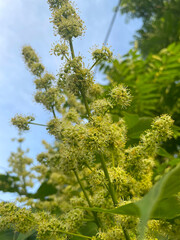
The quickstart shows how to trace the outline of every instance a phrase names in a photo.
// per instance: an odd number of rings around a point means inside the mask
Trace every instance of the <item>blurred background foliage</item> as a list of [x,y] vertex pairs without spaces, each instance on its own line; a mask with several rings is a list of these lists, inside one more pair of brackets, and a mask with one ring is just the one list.
[[120,0],[121,12],[123,14],[127,14],[129,18],[140,18],[143,20],[143,24],[141,28],[136,32],[135,38],[138,42],[138,46],[143,56],[147,56],[150,53],[158,53],[162,48],[166,48],[170,43],[176,42],[176,43],[180,41],[180,0],[155,0],[157,1],[149,0],[144,1],[142,0]]

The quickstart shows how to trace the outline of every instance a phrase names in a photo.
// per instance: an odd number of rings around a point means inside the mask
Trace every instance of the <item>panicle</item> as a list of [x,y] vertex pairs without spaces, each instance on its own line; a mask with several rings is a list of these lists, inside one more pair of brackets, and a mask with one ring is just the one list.
[[76,10],[72,5],[70,1],[58,1],[50,3],[50,7],[52,10],[52,22],[54,23],[54,27],[56,31],[56,33],[60,35],[64,40],[68,40],[68,41],[73,38],[76,38],[82,35],[84,31],[83,22],[80,18],[76,11]]
[[104,46],[100,49],[96,49],[92,52],[92,56],[93,60],[98,61],[110,61],[112,59],[113,53],[111,52],[109,47]]
[[68,57],[69,55],[69,50],[68,52],[69,48],[67,44],[66,43],[66,42],[60,44],[56,44],[52,50],[51,50],[55,56],[61,56],[61,60],[63,60],[63,59]]
[[36,79],[34,82],[36,86],[36,89],[48,89],[52,86],[52,82],[55,80],[55,76],[51,74],[47,73],[45,73],[43,77]]
[[51,120],[50,120],[47,125],[48,125],[47,129],[50,134],[55,136],[55,137],[60,139],[61,137],[61,132],[63,128],[62,123],[63,122],[59,119],[55,118]]
[[49,6],[51,10],[58,9],[62,6],[63,3],[66,3],[70,0],[49,0],[47,1],[49,4]]
[[64,115],[63,119],[66,121],[66,120],[71,122],[74,123],[80,123],[80,116],[76,110],[75,108],[70,108],[68,112]]
[[1,202],[0,205],[0,214],[1,218],[0,225],[0,229],[4,231],[5,230],[12,229],[17,232],[26,233],[34,228],[34,224],[35,218],[31,212],[24,208],[21,208],[23,209],[17,207],[12,203],[7,203]]
[[31,46],[24,46],[22,50],[22,54],[24,58],[25,62],[27,65],[30,71],[35,75],[39,77],[41,76],[41,75],[44,71],[44,67],[40,62],[39,64],[39,59],[34,50]]
[[93,101],[91,105],[92,113],[94,115],[102,115],[102,116],[106,113],[113,107],[111,103],[106,99],[101,99]]
[[39,103],[43,104],[47,110],[52,111],[52,108],[54,107],[58,110],[56,111],[61,111],[61,105],[65,100],[63,95],[59,92],[57,88],[53,87],[52,87],[44,91],[37,91],[34,97],[36,102]]
[[29,130],[29,124],[36,119],[32,116],[26,116],[18,115],[18,114],[13,118],[12,117],[11,122],[14,126],[18,127],[19,130]]
[[167,139],[170,139],[173,135],[172,126],[174,121],[172,119],[169,115],[165,114],[163,115],[155,118],[151,126],[152,128],[152,130],[148,130],[140,137],[141,145],[147,154],[152,155],[156,153],[157,149],[162,141],[167,141]]
[[117,86],[112,89],[110,95],[112,99],[112,103],[115,105],[119,105],[123,108],[124,108],[130,105],[132,98],[129,91],[128,90],[128,89],[121,84]]
[[90,89],[93,84],[94,80],[91,72],[86,68],[84,68],[82,60],[82,57],[78,56],[71,60],[67,61],[67,62],[64,69],[64,73],[60,74],[59,75],[59,79],[58,84],[59,86],[64,88],[67,91],[74,94],[74,95],[81,96],[82,91],[85,94]]

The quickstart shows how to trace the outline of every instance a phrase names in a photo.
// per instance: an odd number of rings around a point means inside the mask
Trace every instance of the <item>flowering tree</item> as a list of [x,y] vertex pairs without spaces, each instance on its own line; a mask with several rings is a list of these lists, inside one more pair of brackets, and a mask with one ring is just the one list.
[[[84,31],[84,25],[72,3],[68,0],[48,0],[56,35],[60,35],[62,42],[55,45],[52,51],[56,56],[60,56],[64,62],[59,74],[55,76],[45,71],[45,67],[41,64],[35,51],[29,46],[25,46],[22,51],[25,62],[35,78],[34,82],[36,86],[35,101],[42,104],[52,115],[52,119],[46,124],[35,123],[34,117],[17,115],[12,119],[12,124],[18,127],[20,131],[28,131],[31,124],[42,125],[46,127],[48,132],[56,138],[53,146],[44,143],[47,151],[38,155],[37,159],[40,165],[32,168],[36,174],[29,174],[25,166],[32,162],[24,154],[20,148],[17,155],[11,156],[10,162],[13,169],[22,167],[20,171],[15,171],[19,177],[21,194],[27,197],[21,197],[18,201],[24,201],[31,209],[19,208],[13,203],[0,203],[1,229],[11,229],[19,233],[18,238],[25,239],[32,235],[36,238],[41,240],[54,239],[90,239],[95,240],[143,239],[155,239],[158,231],[164,238],[167,234],[175,240],[178,235],[178,221],[168,222],[161,214],[157,214],[159,203],[164,199],[163,190],[169,181],[174,180],[179,172],[179,167],[172,171],[166,176],[148,193],[153,184],[152,180],[153,168],[157,150],[161,143],[172,137],[173,133],[171,129],[173,121],[169,115],[165,114],[152,120],[151,128],[141,135],[139,144],[132,146],[127,146],[127,128],[124,120],[120,117],[117,121],[113,120],[110,113],[113,108],[123,109],[129,106],[131,101],[131,95],[127,87],[121,84],[115,85],[106,93],[100,85],[94,82],[93,73],[93,67],[102,61],[109,61],[112,57],[112,52],[105,46],[92,52],[93,65],[89,67],[85,66],[83,59],[80,55],[76,55],[73,46],[73,39],[82,35]],[[48,179],[48,184],[55,186],[55,190],[49,198],[47,193],[43,200],[37,195],[27,194],[27,188],[35,177],[39,179]],[[180,191],[176,183],[169,196],[176,195]],[[156,219],[148,222],[148,229],[144,236],[144,229],[149,218]],[[172,213],[171,220],[178,216],[179,212]],[[157,197],[152,198],[152,193],[158,191]],[[139,229],[135,228],[140,218]],[[171,203],[168,197],[165,205]],[[177,196],[172,200],[177,204]],[[145,199],[139,200],[147,193]],[[36,176],[38,171],[40,175]],[[142,206],[146,206],[145,210]]]

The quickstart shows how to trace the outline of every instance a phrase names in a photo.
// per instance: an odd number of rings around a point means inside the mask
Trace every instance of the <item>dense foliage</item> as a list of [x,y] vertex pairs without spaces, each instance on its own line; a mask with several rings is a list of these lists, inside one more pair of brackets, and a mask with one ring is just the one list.
[[142,53],[146,56],[150,53],[158,53],[161,49],[166,47],[170,44],[174,42],[180,42],[180,0],[145,0],[147,1],[141,0],[121,0],[120,3],[122,13],[126,13],[132,18],[140,18],[143,20],[143,24],[141,28],[137,32],[135,38],[138,42],[138,46]]
[[[158,55],[151,55],[145,62],[136,52],[132,51],[119,63],[116,59],[108,72],[111,82],[109,86],[103,87],[94,82],[93,67],[99,63],[112,60],[112,52],[105,46],[92,52],[93,66],[86,66],[81,55],[76,56],[73,46],[73,39],[82,35],[84,31],[83,22],[78,15],[77,11],[69,0],[48,0],[56,35],[60,35],[62,42],[53,46],[52,52],[63,60],[61,69],[57,76],[46,72],[33,48],[26,45],[21,52],[26,64],[35,78],[34,82],[37,90],[34,97],[36,102],[42,104],[44,108],[50,112],[52,119],[46,124],[36,123],[33,116],[16,115],[12,120],[12,124],[18,127],[20,132],[29,130],[31,124],[46,126],[48,133],[54,136],[55,142],[53,146],[44,142],[46,151],[37,155],[38,165],[34,166],[33,162],[22,149],[23,137],[18,138],[19,147],[16,153],[12,153],[9,159],[11,170],[7,175],[1,175],[1,189],[8,192],[15,192],[19,194],[18,202],[24,205],[24,209],[13,203],[0,203],[0,228],[7,239],[14,232],[14,239],[22,240],[29,239],[53,240],[82,239],[102,240],[137,239],[178,239],[179,233],[180,212],[179,201],[180,184],[179,180],[180,166],[178,165],[161,178],[154,186],[153,171],[160,151],[167,154],[160,146],[165,142],[179,134],[173,130],[173,120],[166,112],[170,113],[178,124],[178,118],[179,110],[177,106],[178,100],[175,96],[173,100],[173,108],[167,104],[168,100],[164,96],[168,95],[173,84],[179,89],[178,74],[178,45],[172,45]],[[37,179],[41,184],[36,193],[31,193],[30,188]],[[172,157],[178,151],[176,143],[176,148],[171,150]],[[157,90],[157,86],[163,78],[163,82]],[[172,78],[165,77],[168,71]],[[10,228],[11,232],[4,232]],[[164,104],[162,108],[161,100]]]

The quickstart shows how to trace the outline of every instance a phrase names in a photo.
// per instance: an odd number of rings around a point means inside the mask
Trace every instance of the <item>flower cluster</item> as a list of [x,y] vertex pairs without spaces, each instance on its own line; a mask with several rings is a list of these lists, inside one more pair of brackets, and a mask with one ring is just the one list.
[[65,58],[67,58],[69,54],[68,50],[69,50],[68,46],[65,42],[61,44],[56,44],[52,50],[52,52],[53,52],[55,56],[61,56],[61,60],[63,60],[65,56]]
[[36,119],[32,116],[25,116],[27,117],[20,115],[16,115],[15,117],[11,119],[12,124],[18,127],[19,130],[29,130],[29,124]]
[[[72,3],[68,0],[48,0],[49,6],[52,13],[52,21],[57,34],[61,36],[63,42],[55,45],[52,51],[56,56],[62,56],[63,64],[58,75],[58,79],[52,74],[44,72],[44,68],[34,50],[28,46],[24,47],[22,53],[28,67],[35,76],[34,82],[36,86],[35,101],[42,104],[53,116],[45,126],[49,134],[54,135],[56,142],[52,145],[44,142],[46,150],[37,156],[37,160],[40,164],[30,169],[35,172],[35,178],[44,182],[41,186],[48,184],[52,187],[52,194],[45,196],[34,195],[36,199],[33,199],[33,194],[28,195],[26,186],[31,186],[31,180],[34,176],[26,172],[26,167],[31,164],[32,160],[24,156],[24,152],[20,148],[16,154],[11,154],[10,163],[13,170],[22,180],[19,184],[22,189],[24,184],[24,192],[25,198],[21,198],[21,202],[36,209],[38,213],[33,213],[25,209],[19,209],[13,205],[1,204],[0,213],[2,220],[2,229],[11,228],[16,231],[25,232],[34,228],[37,232],[37,238],[58,240],[63,239],[69,239],[73,236],[82,237],[80,233],[84,227],[90,223],[95,225],[96,230],[92,233],[93,237],[84,237],[99,240],[107,240],[126,239],[128,233],[131,239],[136,239],[137,233],[135,227],[137,223],[137,218],[113,216],[109,214],[85,211],[76,206],[89,207],[111,208],[135,201],[145,195],[152,186],[153,169],[157,150],[161,143],[172,137],[172,127],[173,121],[170,116],[165,114],[154,119],[150,129],[144,132],[140,137],[140,142],[131,146],[128,141],[127,126],[121,114],[115,120],[111,114],[118,107],[124,108],[130,105],[132,98],[128,89],[121,84],[115,86],[109,91],[103,91],[103,87],[94,82],[92,70],[95,65],[102,61],[109,61],[112,57],[112,53],[106,45],[93,51],[92,58],[95,62],[91,67],[87,67],[80,55],[75,55],[72,39],[82,35],[84,31],[83,23]],[[24,117],[18,115],[11,120],[20,130],[29,130],[29,125],[35,119],[31,116]],[[153,235],[150,230],[147,235],[147,239]],[[21,225],[24,218],[26,226]],[[150,229],[157,227],[151,224]],[[162,224],[157,224],[162,229]]]
[[39,59],[35,52],[32,48],[31,46],[25,46],[24,48],[23,46],[22,55],[24,56],[25,62],[26,62],[28,67],[33,74],[39,77],[41,76],[41,75],[44,71],[44,67],[40,62],[39,64]]
[[111,60],[113,54],[108,47],[104,46],[100,49],[96,49],[92,52],[92,56],[95,61],[104,61],[102,60],[106,61]]
[[132,97],[131,97],[130,93],[127,89],[126,87],[125,87],[121,84],[117,86],[112,89],[110,95],[114,104],[119,105],[123,108],[124,108],[130,105]]
[[50,8],[52,11],[52,17],[53,17],[52,21],[54,24],[56,32],[56,34],[59,34],[63,39],[67,40],[78,37],[82,35],[84,31],[83,22],[77,14],[75,9],[70,2],[71,1],[56,1],[55,3],[50,1],[48,1],[50,6]]

